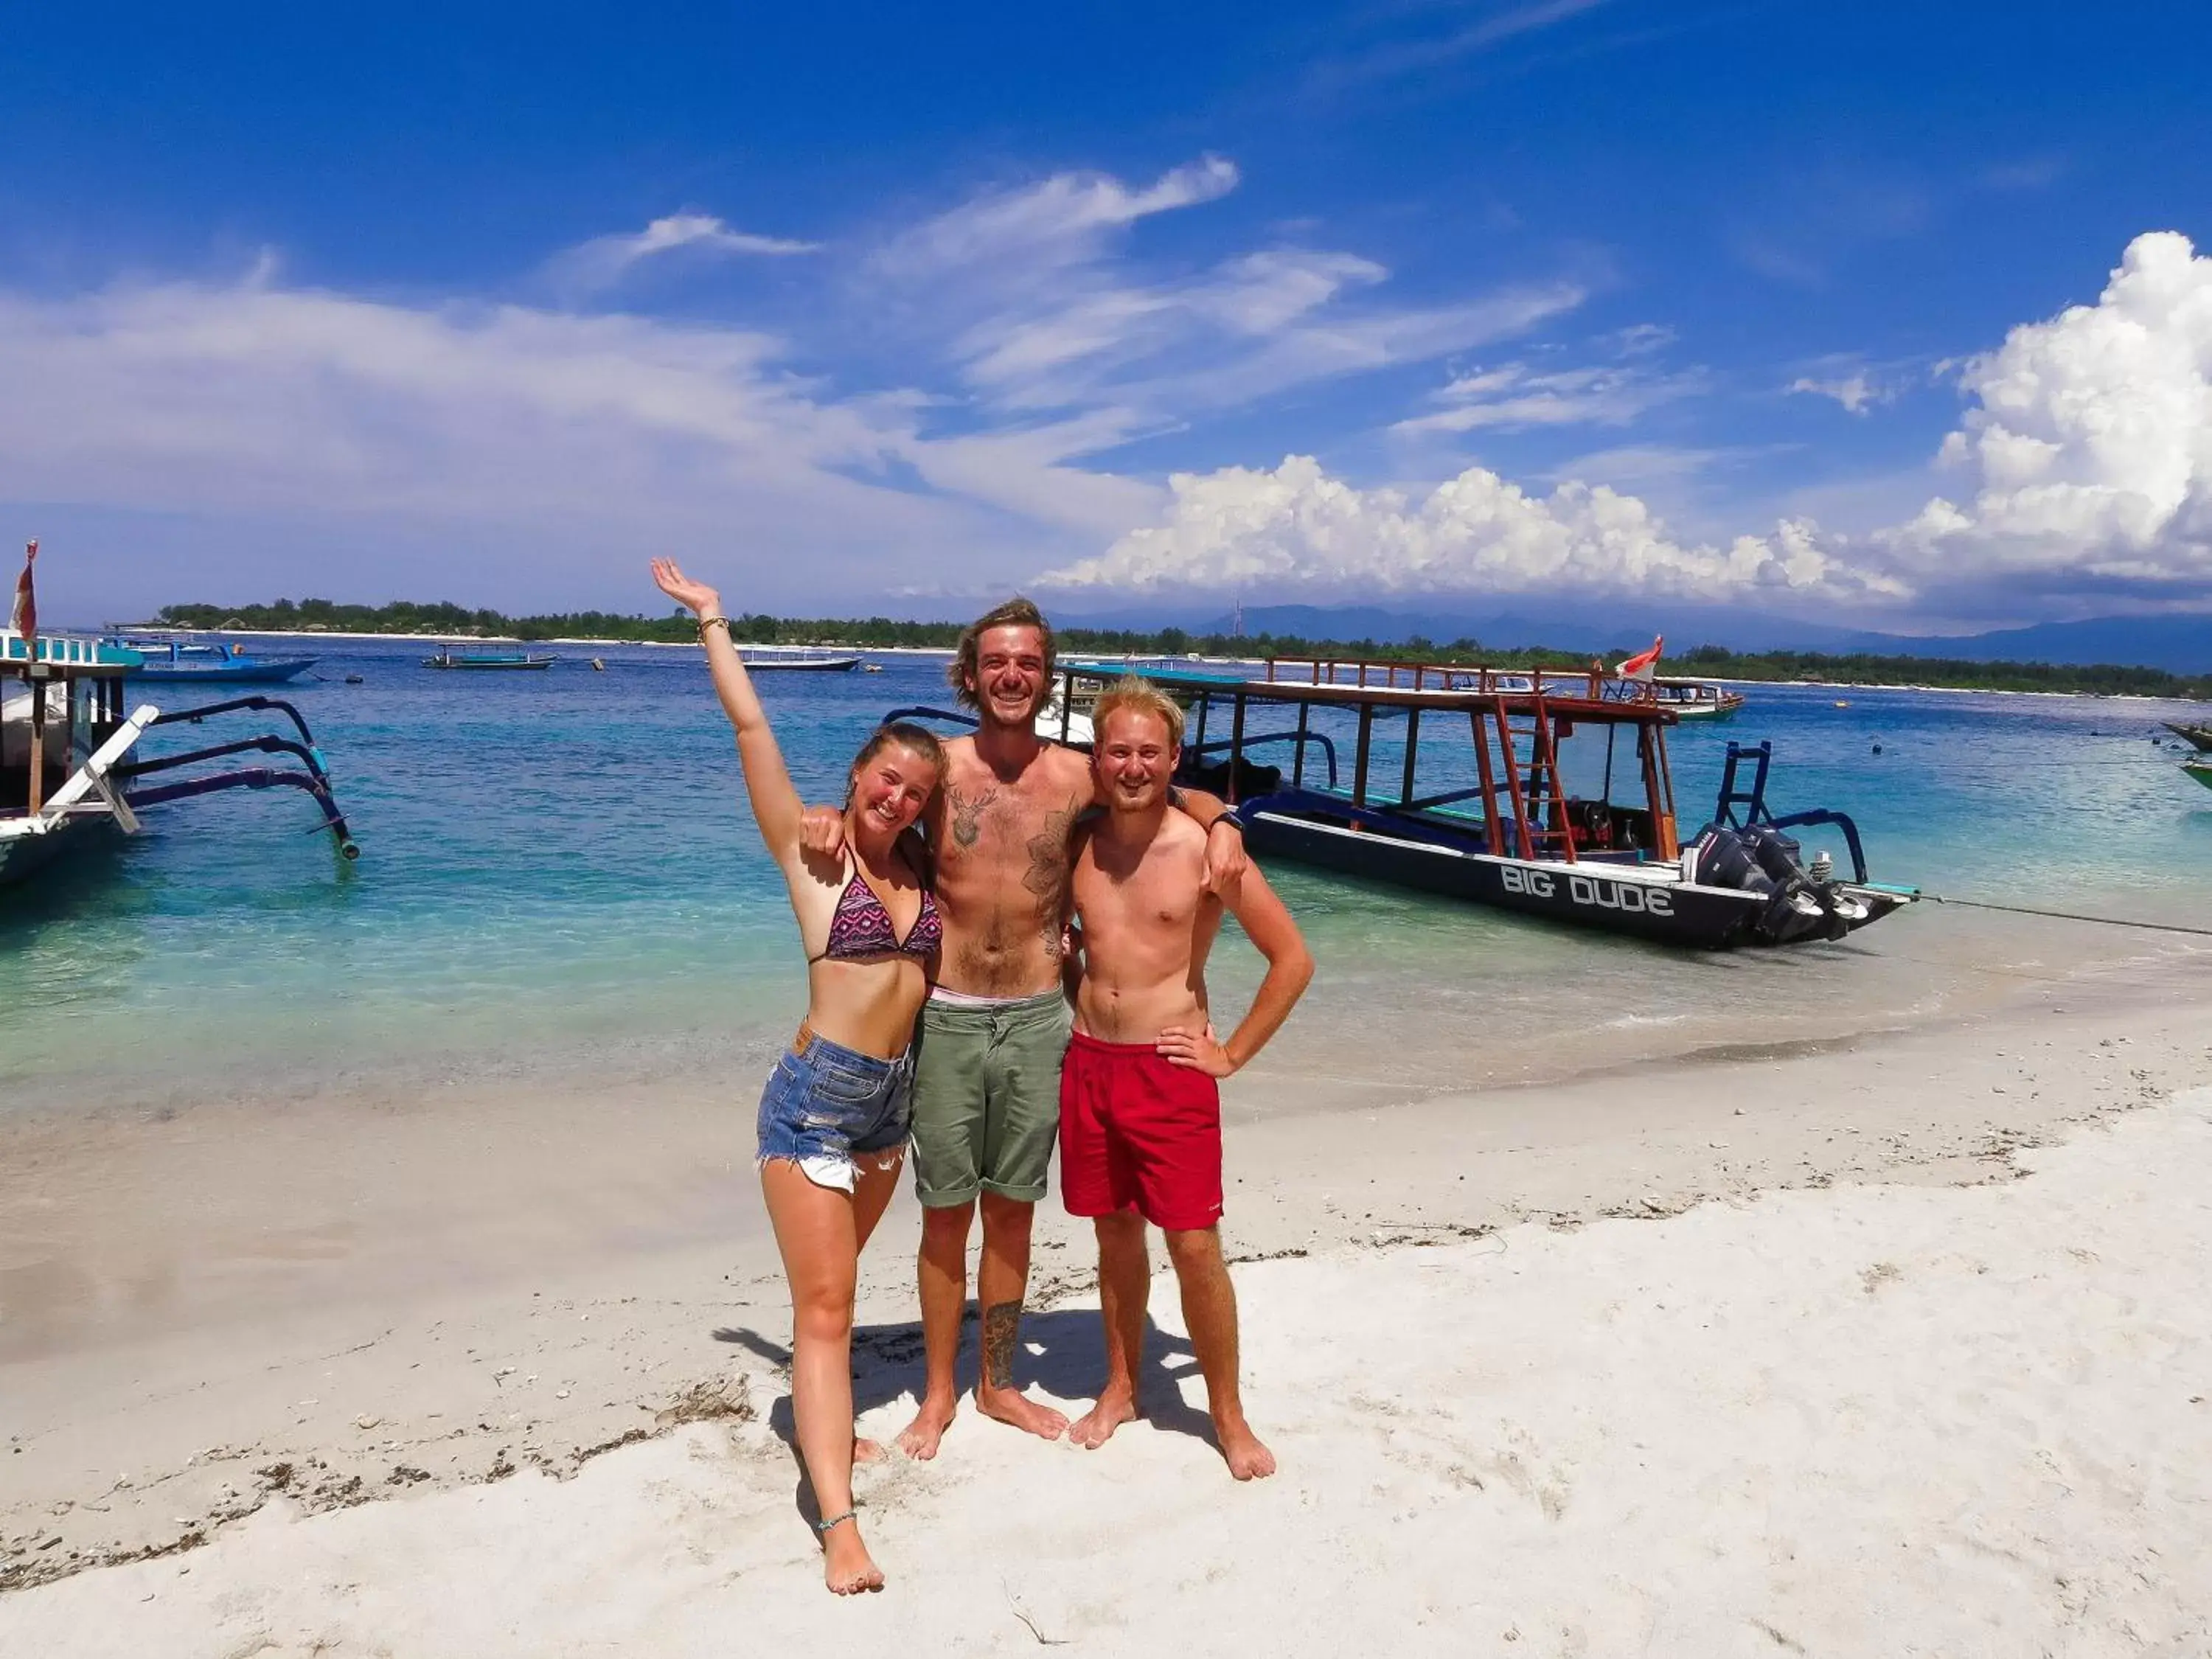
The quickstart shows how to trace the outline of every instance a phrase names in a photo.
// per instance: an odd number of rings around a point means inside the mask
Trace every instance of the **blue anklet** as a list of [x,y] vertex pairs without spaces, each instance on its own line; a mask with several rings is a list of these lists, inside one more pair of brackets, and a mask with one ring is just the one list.
[[856,1507],[833,1517],[815,1522],[814,1526],[818,1534],[824,1534],[844,1522],[856,1518],[857,1510]]

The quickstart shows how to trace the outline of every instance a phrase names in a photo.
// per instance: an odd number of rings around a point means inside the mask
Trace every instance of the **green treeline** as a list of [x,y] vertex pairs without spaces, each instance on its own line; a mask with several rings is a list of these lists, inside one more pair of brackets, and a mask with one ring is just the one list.
[[[1755,681],[1810,681],[1845,684],[1905,684],[1949,688],[2205,699],[2212,696],[2212,676],[2181,676],[2149,667],[1971,661],[1908,656],[1773,651],[1742,653],[1707,644],[1665,659],[1662,672]],[[687,642],[696,636],[688,612],[658,617],[592,611],[518,617],[447,604],[398,603],[376,607],[310,599],[242,607],[191,604],[165,606],[157,619],[162,626],[213,631],[240,629],[489,636],[536,641],[556,637],[647,642]],[[1540,647],[1495,650],[1466,636],[1443,644],[1418,637],[1401,644],[1304,639],[1291,635],[1194,634],[1176,627],[1152,632],[1068,627],[1058,631],[1064,651],[1108,655],[1314,656],[1408,662],[1483,661],[1505,667],[1582,666],[1589,656]],[[957,641],[961,623],[872,619],[799,619],[748,613],[733,619],[732,637],[747,643],[951,648]],[[1602,654],[1608,665],[1634,652],[1633,641]]]

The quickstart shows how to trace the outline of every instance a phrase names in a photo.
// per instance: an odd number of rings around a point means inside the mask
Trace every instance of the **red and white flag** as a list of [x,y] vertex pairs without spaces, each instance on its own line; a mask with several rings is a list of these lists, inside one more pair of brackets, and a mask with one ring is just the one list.
[[1661,656],[1663,640],[1662,635],[1656,637],[1653,644],[1647,651],[1635,655],[1620,663],[1615,672],[1622,679],[1651,680]]
[[37,626],[33,569],[39,546],[38,539],[33,538],[27,544],[25,568],[17,580],[10,617],[10,626],[25,639],[29,653],[34,658]]

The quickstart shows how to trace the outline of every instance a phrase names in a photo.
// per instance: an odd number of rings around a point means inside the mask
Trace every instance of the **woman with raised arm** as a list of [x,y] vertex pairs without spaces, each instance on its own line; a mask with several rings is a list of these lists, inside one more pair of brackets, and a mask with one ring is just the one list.
[[715,690],[735,731],[740,763],[758,830],[784,875],[809,966],[809,1013],[765,1087],[758,1113],[760,1177],[793,1300],[794,1343],[792,1372],[795,1433],[817,1506],[828,1588],[842,1595],[880,1589],[884,1580],[860,1538],[850,1485],[854,1456],[876,1449],[854,1438],[849,1356],[859,1255],[893,1194],[908,1136],[913,1028],[933,975],[941,927],[922,871],[899,843],[938,785],[945,760],[935,737],[921,726],[896,723],[874,732],[850,767],[843,851],[825,856],[805,852],[800,840],[802,807],[714,588],[687,578],[672,560],[655,559],[652,574],[663,592],[696,611]]

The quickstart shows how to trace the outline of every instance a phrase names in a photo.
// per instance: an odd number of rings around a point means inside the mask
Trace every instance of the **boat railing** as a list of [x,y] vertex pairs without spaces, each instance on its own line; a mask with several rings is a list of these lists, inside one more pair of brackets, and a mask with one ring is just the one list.
[[1316,657],[1271,657],[1266,659],[1266,682],[1292,684],[1348,685],[1364,689],[1461,691],[1488,695],[1499,693],[1566,695],[1598,699],[1604,675],[1596,668],[1509,667],[1482,664],[1409,662],[1377,659]]
[[19,672],[33,664],[64,669],[114,669],[137,665],[142,656],[135,648],[108,641],[43,634],[29,643],[11,628],[0,635],[0,664],[14,664]]
[[[1841,811],[1822,808],[1777,817],[1765,804],[1765,791],[1771,760],[1771,741],[1763,741],[1754,746],[1729,743],[1712,822],[1724,828],[1739,831],[1755,826],[1776,830],[1831,823],[1841,830],[1852,861],[1855,880],[1863,885],[1869,877],[1860,835],[1853,818]],[[1752,781],[1748,789],[1739,786],[1739,774],[1743,762],[1753,763]]]

